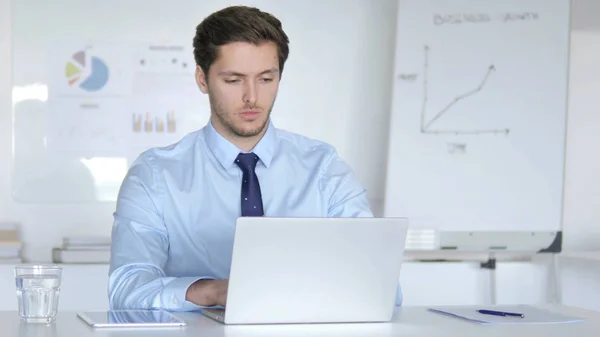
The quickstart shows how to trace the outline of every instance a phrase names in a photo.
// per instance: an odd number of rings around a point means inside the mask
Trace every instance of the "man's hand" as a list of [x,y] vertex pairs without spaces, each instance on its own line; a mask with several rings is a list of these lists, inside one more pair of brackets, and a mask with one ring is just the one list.
[[187,289],[186,296],[186,300],[200,306],[211,306],[216,305],[225,306],[227,298],[228,280],[199,280],[194,283]]

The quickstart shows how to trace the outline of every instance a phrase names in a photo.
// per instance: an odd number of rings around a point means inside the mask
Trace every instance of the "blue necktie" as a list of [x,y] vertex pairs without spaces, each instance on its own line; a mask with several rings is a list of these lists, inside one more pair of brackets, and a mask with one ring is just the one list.
[[262,199],[258,178],[255,172],[255,168],[259,158],[253,153],[240,153],[236,160],[236,164],[239,166],[243,173],[241,189],[241,216],[264,216],[263,210]]

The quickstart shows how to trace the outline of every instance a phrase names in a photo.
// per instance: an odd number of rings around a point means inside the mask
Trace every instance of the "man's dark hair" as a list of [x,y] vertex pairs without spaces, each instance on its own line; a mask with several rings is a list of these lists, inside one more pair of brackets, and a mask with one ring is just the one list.
[[282,24],[275,16],[252,7],[242,6],[231,6],[216,12],[205,18],[196,28],[196,32],[193,42],[195,62],[204,72],[208,77],[208,71],[218,56],[218,47],[233,42],[247,42],[257,45],[264,42],[271,41],[277,45],[280,77],[289,53],[289,40],[282,28]]

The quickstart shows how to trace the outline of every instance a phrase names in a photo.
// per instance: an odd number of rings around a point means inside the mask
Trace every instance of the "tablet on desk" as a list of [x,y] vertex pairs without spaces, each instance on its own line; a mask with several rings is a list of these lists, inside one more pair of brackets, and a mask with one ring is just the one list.
[[78,312],[77,316],[93,328],[117,328],[134,327],[138,328],[143,327],[182,327],[186,325],[184,321],[176,317],[167,311],[159,310],[111,310],[107,311],[95,311]]

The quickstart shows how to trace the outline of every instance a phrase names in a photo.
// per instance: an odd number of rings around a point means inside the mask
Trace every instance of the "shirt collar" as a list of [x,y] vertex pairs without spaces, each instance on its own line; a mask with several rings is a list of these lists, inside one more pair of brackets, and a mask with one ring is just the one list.
[[[211,151],[216,157],[224,168],[227,169],[232,166],[239,153],[244,152],[226,139],[215,130],[211,122],[210,121],[205,129],[205,134],[208,146]],[[250,151],[257,155],[262,163],[268,168],[273,158],[277,143],[277,137],[275,127],[269,119],[266,132],[254,148]]]
[[261,162],[268,168],[272,161],[275,151],[277,144],[277,136],[275,128],[270,119],[266,131],[261,139],[251,151],[259,157]]

